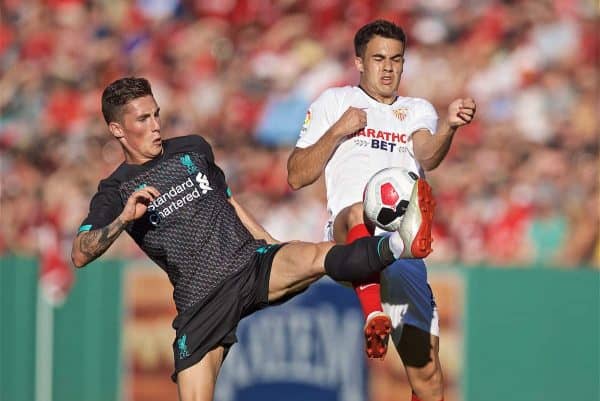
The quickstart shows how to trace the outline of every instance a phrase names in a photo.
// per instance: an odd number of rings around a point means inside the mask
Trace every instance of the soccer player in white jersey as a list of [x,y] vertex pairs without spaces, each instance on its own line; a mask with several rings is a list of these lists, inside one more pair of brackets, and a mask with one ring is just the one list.
[[[376,172],[387,167],[404,167],[424,177],[424,171],[436,168],[445,157],[458,128],[471,122],[475,113],[475,102],[469,98],[454,100],[448,107],[446,119],[438,125],[438,116],[433,106],[424,99],[398,96],[397,92],[404,63],[406,37],[401,28],[389,21],[377,20],[362,27],[355,35],[354,42],[356,55],[355,64],[360,74],[360,85],[328,89],[319,96],[310,107],[295,148],[288,160],[288,180],[291,188],[298,189],[315,182],[324,170],[330,219],[326,231],[328,239],[340,243],[349,243],[373,233],[372,228],[365,223],[362,205],[362,194],[368,179]],[[375,276],[368,282],[353,283],[366,317],[365,332],[367,356],[381,359],[387,351],[389,333],[404,363],[413,392],[413,401],[439,401],[443,399],[442,373],[438,356],[439,332],[436,307],[433,295],[427,281],[426,269],[422,260],[415,259],[396,262],[379,277]]]

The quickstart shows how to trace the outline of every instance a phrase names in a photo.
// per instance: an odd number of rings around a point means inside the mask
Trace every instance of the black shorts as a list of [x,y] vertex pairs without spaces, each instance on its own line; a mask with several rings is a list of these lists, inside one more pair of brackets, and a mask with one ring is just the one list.
[[284,244],[265,245],[257,249],[252,258],[243,269],[227,279],[202,301],[196,304],[177,316],[173,322],[173,327],[176,331],[176,337],[173,346],[175,370],[171,377],[173,381],[177,382],[177,374],[181,371],[196,364],[210,351],[219,346],[223,346],[226,354],[231,346],[237,342],[236,331],[239,321],[244,317],[268,305],[269,280],[273,258],[277,252]]

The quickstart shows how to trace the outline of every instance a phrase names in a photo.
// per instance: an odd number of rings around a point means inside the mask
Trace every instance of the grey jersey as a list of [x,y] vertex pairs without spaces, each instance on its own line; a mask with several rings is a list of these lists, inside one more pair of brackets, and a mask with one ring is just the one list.
[[[98,228],[112,222],[121,211],[128,197],[139,188],[146,186],[155,186],[162,194],[151,203],[145,215],[128,226],[126,230],[145,253],[167,273],[174,288],[173,298],[179,313],[203,300],[227,278],[247,266],[257,248],[263,245],[264,241],[255,240],[242,223],[228,199],[228,190],[222,170],[215,164],[211,148],[200,136],[189,136],[164,141],[164,154],[144,165],[122,165],[108,178],[102,181],[90,207],[90,214],[83,224],[93,224]],[[112,206],[114,217],[99,225],[94,213],[101,215],[107,199]]]

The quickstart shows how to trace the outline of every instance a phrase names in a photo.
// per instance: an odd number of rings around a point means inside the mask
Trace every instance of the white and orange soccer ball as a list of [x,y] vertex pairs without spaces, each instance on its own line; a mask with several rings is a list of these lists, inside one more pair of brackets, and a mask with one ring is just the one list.
[[379,171],[373,175],[366,185],[363,195],[363,204],[365,216],[378,227],[386,231],[398,231],[403,217],[410,200],[412,190],[418,178],[417,174],[406,169],[398,167],[391,167]]

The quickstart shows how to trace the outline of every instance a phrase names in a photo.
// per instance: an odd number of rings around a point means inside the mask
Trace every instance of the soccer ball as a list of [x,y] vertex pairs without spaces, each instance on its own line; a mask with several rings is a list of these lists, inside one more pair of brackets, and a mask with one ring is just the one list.
[[366,185],[363,195],[363,204],[365,216],[377,226],[382,229],[388,231],[394,231],[398,230],[403,217],[409,202],[413,187],[416,182],[418,175],[403,168],[395,167],[382,169],[373,175]]

